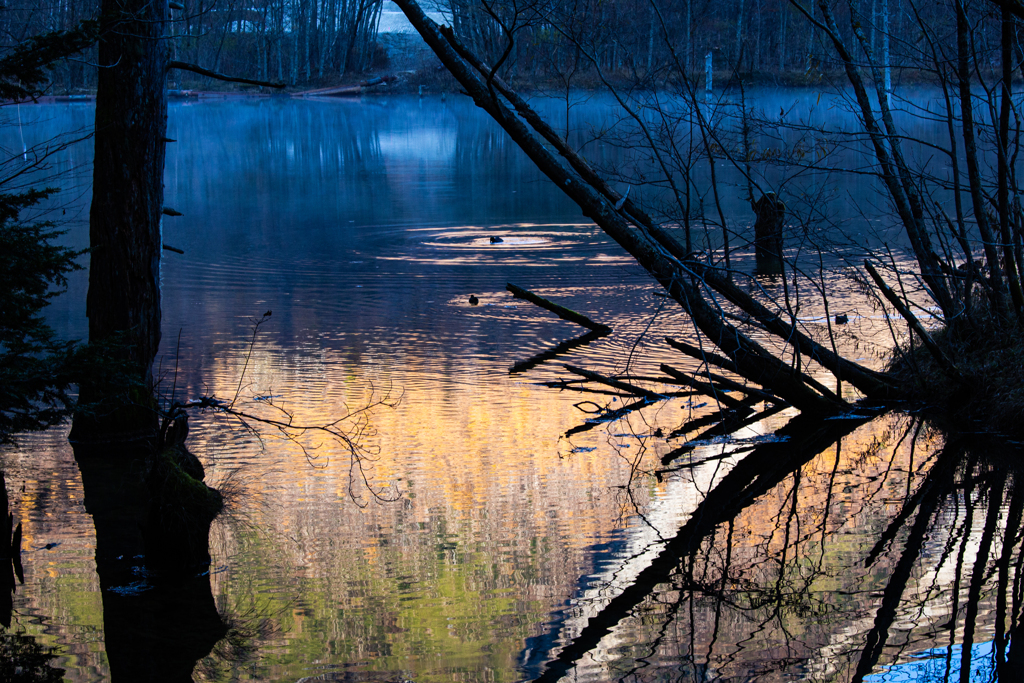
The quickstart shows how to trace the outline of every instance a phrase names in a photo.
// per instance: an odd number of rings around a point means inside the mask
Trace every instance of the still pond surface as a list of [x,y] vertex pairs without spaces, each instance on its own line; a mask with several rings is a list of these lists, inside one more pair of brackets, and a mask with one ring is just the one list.
[[[565,362],[606,374],[655,375],[661,362],[691,368],[662,338],[691,338],[692,324],[660,296],[647,276],[534,169],[495,126],[466,101],[393,97],[358,101],[209,101],[171,106],[166,202],[185,216],[165,219],[164,241],[186,253],[164,252],[161,393],[165,400],[217,395],[264,416],[282,407],[301,424],[324,424],[381,399],[387,400],[350,423],[366,456],[365,482],[343,445],[314,433],[295,442],[209,413],[192,416],[189,447],[205,464],[208,482],[229,492],[229,511],[213,524],[209,580],[216,609],[232,631],[209,656],[186,663],[197,679],[289,681],[750,680],[1010,680],[996,663],[1022,656],[1013,646],[1021,609],[1021,494],[1008,452],[946,441],[907,415],[814,424],[777,412],[726,435],[679,428],[713,410],[701,397],[676,397],[606,421],[623,398],[551,388],[540,383],[566,377]],[[123,652],[107,643],[92,520],[83,507],[83,483],[64,428],[26,437],[0,455],[15,512],[25,529],[25,584],[17,589],[12,630],[56,649],[68,681],[107,681]],[[852,317],[840,345],[877,368],[892,341],[881,314],[855,290],[833,282],[832,308]],[[7,150],[28,150],[62,131],[88,131],[93,110],[87,105],[23,106],[3,134]],[[63,190],[58,205],[73,244],[86,245],[91,144],[84,141],[51,159]],[[614,333],[517,372],[509,368],[580,334],[581,330],[505,292],[506,281],[516,283],[612,326]],[[85,274],[80,272],[48,313],[51,323],[69,338],[85,338]],[[763,92],[764,109],[833,117],[813,92]],[[735,187],[724,198],[736,235],[747,233],[753,216]],[[861,181],[839,179],[839,197],[862,207],[880,204]],[[116,588],[129,605],[149,590],[142,557],[136,581]],[[608,116],[603,103],[588,102],[572,110],[578,124]],[[182,665],[174,649],[188,623],[167,624],[167,661]],[[628,151],[596,145],[589,151],[605,160],[628,159]],[[801,313],[810,326],[824,321],[816,302],[808,299]],[[252,343],[254,320],[272,310]],[[554,100],[541,107],[564,117]]]

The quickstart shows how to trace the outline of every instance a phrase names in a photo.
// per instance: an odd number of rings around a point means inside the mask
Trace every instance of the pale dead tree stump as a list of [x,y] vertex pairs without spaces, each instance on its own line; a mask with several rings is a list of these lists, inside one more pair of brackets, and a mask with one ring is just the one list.
[[783,229],[786,208],[784,203],[772,192],[768,192],[753,206],[756,217],[754,228],[754,238],[756,261],[756,269],[759,274],[770,274],[775,275],[783,273]]

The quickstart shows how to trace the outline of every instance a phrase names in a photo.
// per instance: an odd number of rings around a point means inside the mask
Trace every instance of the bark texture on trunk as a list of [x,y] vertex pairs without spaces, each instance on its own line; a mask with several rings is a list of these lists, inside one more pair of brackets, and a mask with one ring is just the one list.
[[[167,107],[165,79],[168,58],[164,35],[168,11],[166,0],[103,0],[96,112],[93,196],[90,214],[90,269],[87,308],[90,342],[114,343],[121,363],[127,363],[128,378],[134,386],[125,387],[123,382],[98,381],[94,386],[82,386],[82,403],[107,402],[116,393],[139,405],[147,401],[152,382],[151,370],[160,340],[160,292],[161,224]],[[82,419],[76,419],[75,432],[78,439],[112,431],[111,419],[120,423],[114,431],[147,433],[156,429],[155,414],[147,418],[148,409],[138,409],[129,415],[105,405]]]

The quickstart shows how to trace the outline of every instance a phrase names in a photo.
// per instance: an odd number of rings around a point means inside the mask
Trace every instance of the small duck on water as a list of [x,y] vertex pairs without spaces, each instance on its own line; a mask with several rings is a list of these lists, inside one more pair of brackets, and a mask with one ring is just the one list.
[[491,244],[499,243],[503,243],[504,242],[503,238],[496,236],[492,236],[489,238]]
[[479,299],[474,295],[470,295],[469,300],[469,304],[474,306],[478,305],[479,301]]

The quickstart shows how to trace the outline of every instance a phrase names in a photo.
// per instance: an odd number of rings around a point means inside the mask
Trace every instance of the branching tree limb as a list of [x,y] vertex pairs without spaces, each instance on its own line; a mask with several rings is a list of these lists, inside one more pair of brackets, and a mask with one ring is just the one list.
[[883,295],[897,310],[908,323],[913,331],[922,341],[929,352],[946,372],[958,380],[963,380],[961,373],[934,341],[917,318],[898,295],[884,282],[877,270],[869,261],[865,260],[863,265]]
[[197,65],[189,63],[177,61],[169,61],[167,65],[167,69],[177,69],[192,72],[218,80],[259,86],[280,89],[286,87],[286,83],[273,82],[230,76],[206,69]]

